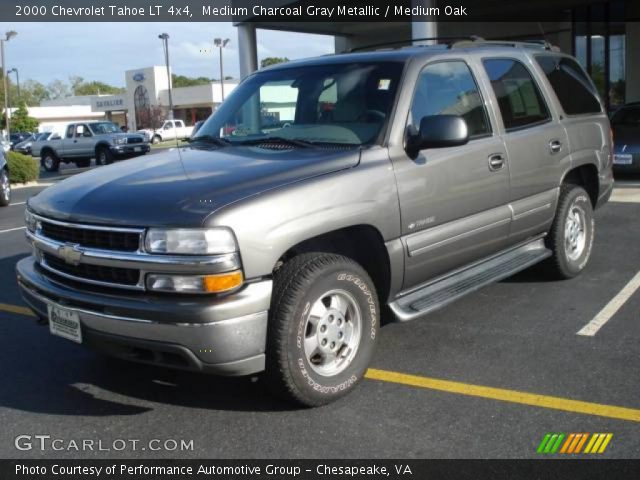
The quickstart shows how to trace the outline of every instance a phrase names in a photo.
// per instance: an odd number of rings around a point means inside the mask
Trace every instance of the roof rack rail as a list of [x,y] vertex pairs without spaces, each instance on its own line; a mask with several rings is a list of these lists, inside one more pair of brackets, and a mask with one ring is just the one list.
[[453,42],[462,41],[472,42],[479,41],[484,41],[484,38],[473,35],[468,36],[433,37],[415,38],[396,41],[378,43],[355,47],[346,50],[342,53],[351,53],[364,50],[382,47],[392,47],[396,45],[407,45],[414,42],[427,41],[433,41],[451,46]]
[[483,39],[479,40],[471,40],[473,41],[465,40],[455,42],[449,45],[449,48],[463,48],[489,46],[497,46],[520,48],[529,48],[542,49],[552,51],[560,51],[558,47],[553,45],[545,40],[525,40],[521,41],[499,40],[486,40]]

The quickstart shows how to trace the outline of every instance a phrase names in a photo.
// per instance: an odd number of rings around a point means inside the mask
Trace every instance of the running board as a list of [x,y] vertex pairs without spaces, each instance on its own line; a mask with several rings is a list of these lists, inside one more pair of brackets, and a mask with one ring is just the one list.
[[441,308],[451,303],[465,295],[475,291],[489,284],[499,281],[531,266],[552,255],[551,251],[545,247],[543,239],[539,239],[488,259],[470,267],[447,276],[401,297],[390,304],[390,308],[396,316],[397,320],[402,322],[411,320]]

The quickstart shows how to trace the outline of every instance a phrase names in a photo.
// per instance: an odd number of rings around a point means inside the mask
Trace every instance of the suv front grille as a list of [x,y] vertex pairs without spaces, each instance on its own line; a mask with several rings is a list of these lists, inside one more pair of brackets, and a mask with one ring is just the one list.
[[110,267],[105,266],[85,264],[73,265],[67,263],[63,260],[47,253],[43,253],[42,256],[45,265],[54,271],[82,279],[113,284],[118,284],[130,286],[136,286],[140,278],[140,271],[135,269]]
[[142,142],[144,141],[142,137],[128,137],[127,139],[127,143],[130,144],[144,143]]
[[134,252],[138,250],[140,243],[140,234],[133,232],[123,232],[72,227],[55,224],[43,220],[41,223],[41,231],[43,236],[61,242],[77,244],[84,247],[120,251]]

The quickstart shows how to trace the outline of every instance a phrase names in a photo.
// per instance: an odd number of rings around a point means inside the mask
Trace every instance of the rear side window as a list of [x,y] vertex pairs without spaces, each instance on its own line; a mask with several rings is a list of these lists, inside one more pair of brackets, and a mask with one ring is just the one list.
[[568,58],[555,56],[536,56],[536,60],[541,67],[555,92],[562,107],[565,113],[569,115],[574,115],[594,113],[601,113],[601,107],[595,90],[585,73],[577,63],[573,60]]
[[613,125],[628,126],[633,126],[640,127],[640,106],[636,107],[624,107],[617,111],[613,116],[611,122]]
[[468,66],[463,61],[444,61],[426,66],[421,72],[415,92],[411,110],[411,125],[416,132],[419,128],[420,120],[426,116],[446,114],[460,115],[466,121],[470,137],[478,137],[490,134],[491,130],[485,108],[476,83]]
[[506,130],[518,129],[541,123],[550,119],[550,114],[539,89],[526,67],[517,60],[509,59],[484,59],[483,64],[488,76],[497,99]]

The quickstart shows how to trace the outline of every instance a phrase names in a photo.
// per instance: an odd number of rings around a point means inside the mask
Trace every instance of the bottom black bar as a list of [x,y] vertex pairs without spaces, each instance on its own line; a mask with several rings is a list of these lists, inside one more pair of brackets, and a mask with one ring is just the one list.
[[469,480],[569,479],[573,480],[592,479],[597,480],[640,479],[640,460],[615,460],[599,459],[575,460],[561,458],[540,460],[322,460],[83,460],[0,460],[0,480],[27,479],[46,479],[66,480],[103,479],[107,480],[134,479],[179,479],[290,480],[364,479],[369,480],[395,479],[438,480],[460,479]]

